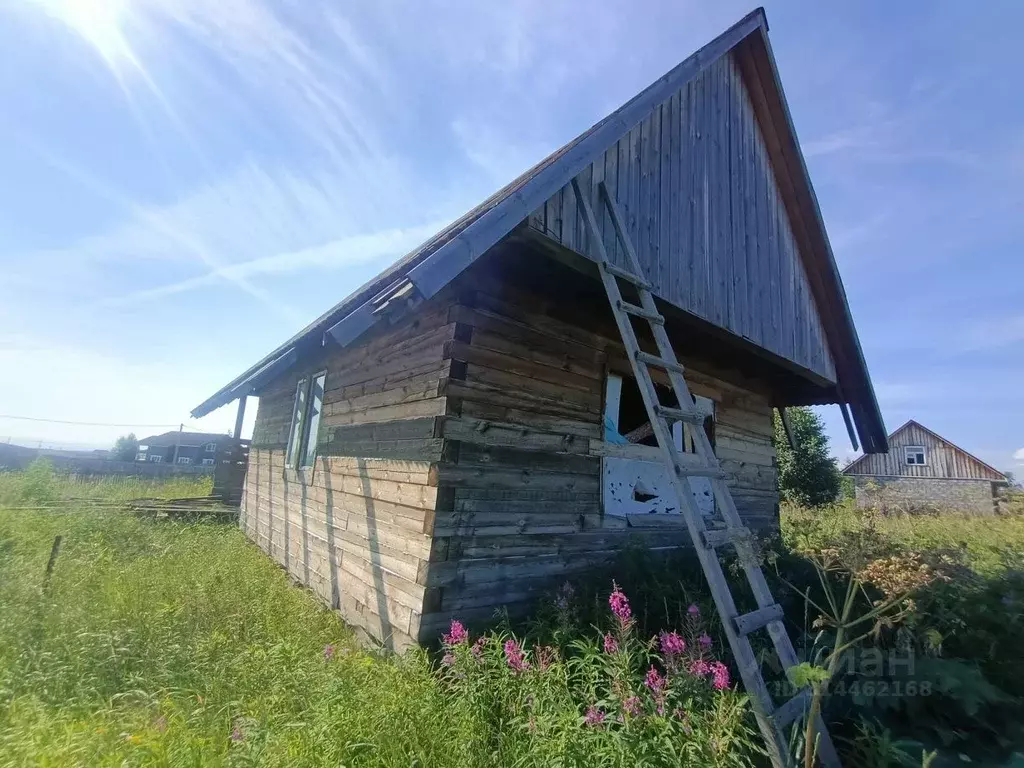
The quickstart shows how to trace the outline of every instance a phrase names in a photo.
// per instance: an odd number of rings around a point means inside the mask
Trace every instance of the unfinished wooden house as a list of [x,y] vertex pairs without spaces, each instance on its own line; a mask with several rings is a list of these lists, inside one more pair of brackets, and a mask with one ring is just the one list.
[[[657,304],[637,318],[661,323],[677,353],[705,429],[741,516],[754,529],[775,526],[779,512],[771,409],[818,403],[841,403],[866,452],[886,451],[886,435],[840,279],[776,71],[762,10],[749,15],[614,112],[380,274],[195,408],[195,417],[252,394],[260,397],[240,518],[246,534],[352,624],[394,648],[434,638],[452,618],[485,620],[501,606],[513,613],[569,574],[606,562],[633,535],[663,549],[691,545],[677,496],[669,493],[668,473],[603,280],[629,266],[628,250],[616,231],[617,215]],[[702,514],[716,513],[707,477],[687,479]],[[683,453],[696,449],[690,432],[675,425],[670,436]],[[652,373],[657,391],[667,394],[671,370]],[[637,331],[647,357],[654,348],[650,333]],[[625,285],[623,311],[638,310]]]
[[857,505],[863,507],[883,506],[908,511],[931,509],[962,512],[972,514],[992,514],[997,511],[1002,492],[1009,484],[1008,478],[1002,473],[961,448],[911,419],[888,436],[889,452],[858,457],[843,470],[843,474],[853,479]]

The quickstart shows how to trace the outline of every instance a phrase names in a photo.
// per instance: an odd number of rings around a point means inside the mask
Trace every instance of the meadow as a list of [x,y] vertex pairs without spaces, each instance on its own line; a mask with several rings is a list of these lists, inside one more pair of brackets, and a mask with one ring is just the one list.
[[[342,623],[228,524],[156,520],[73,501],[121,492],[48,477],[42,472],[0,477],[0,766],[241,765],[357,766],[759,765],[759,740],[744,696],[731,677],[713,613],[691,568],[679,563],[653,563],[641,552],[629,552],[612,572],[556,590],[527,625],[501,624],[482,635],[455,624],[434,649],[395,657],[359,647]],[[925,754],[937,765],[974,761],[1009,765],[1018,744],[1024,658],[1019,641],[1024,582],[1024,518],[874,518],[838,506],[827,510],[784,510],[782,538],[765,559],[791,587],[785,599],[794,630],[807,623],[814,572],[799,552],[868,535],[893,550],[939,552],[951,575],[916,590],[913,609],[864,642],[882,648],[916,648],[921,660],[913,674],[935,683],[930,696],[835,695],[826,708],[849,765],[921,765]],[[196,488],[147,487],[141,496],[196,496]],[[64,542],[48,579],[47,564],[56,535]],[[826,630],[806,626],[808,653]]]

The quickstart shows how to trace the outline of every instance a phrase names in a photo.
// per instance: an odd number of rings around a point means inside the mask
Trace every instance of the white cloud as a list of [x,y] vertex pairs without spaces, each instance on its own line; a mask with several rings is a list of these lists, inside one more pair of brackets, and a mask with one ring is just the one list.
[[1024,466],[1024,448],[1020,448],[1014,452],[1013,457],[1016,462],[1020,465]]

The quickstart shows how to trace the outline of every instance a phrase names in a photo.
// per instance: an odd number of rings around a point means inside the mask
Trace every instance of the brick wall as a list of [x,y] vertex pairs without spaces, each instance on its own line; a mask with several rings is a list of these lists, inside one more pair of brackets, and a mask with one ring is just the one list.
[[856,504],[861,507],[882,507],[901,508],[909,512],[928,507],[974,514],[993,514],[995,510],[992,482],[988,480],[965,480],[925,478],[854,476]]

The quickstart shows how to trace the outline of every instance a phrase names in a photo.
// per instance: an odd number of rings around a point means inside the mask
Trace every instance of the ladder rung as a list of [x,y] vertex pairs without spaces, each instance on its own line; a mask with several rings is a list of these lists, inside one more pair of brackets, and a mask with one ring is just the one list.
[[784,617],[784,613],[782,608],[778,603],[756,610],[746,614],[735,617],[734,622],[736,628],[740,635],[746,635],[763,628],[773,621],[781,621]]
[[751,538],[751,531],[745,527],[735,527],[730,528],[711,530],[704,530],[703,535],[704,544],[708,548],[715,548],[730,544],[734,544]]
[[686,477],[704,477],[718,479],[726,479],[727,473],[719,467],[697,466],[688,466],[677,463],[678,475]]
[[652,286],[644,278],[617,266],[608,261],[603,261],[599,263],[605,271],[614,276],[620,278],[646,290],[651,290]]
[[683,366],[677,362],[670,361],[655,355],[639,351],[635,354],[637,360],[650,366],[658,367],[665,370],[674,371],[680,374],[684,374],[685,370]]
[[702,426],[705,418],[704,414],[694,411],[686,411],[676,408],[660,405],[655,405],[655,411],[657,416],[673,421],[680,421]]
[[617,305],[620,310],[645,319],[652,323],[663,325],[665,321],[664,317],[660,314],[656,312],[651,312],[641,307],[622,300],[617,300]]
[[808,711],[810,704],[812,692],[810,688],[804,688],[776,709],[771,717],[776,727],[780,729],[784,729],[803,715]]

